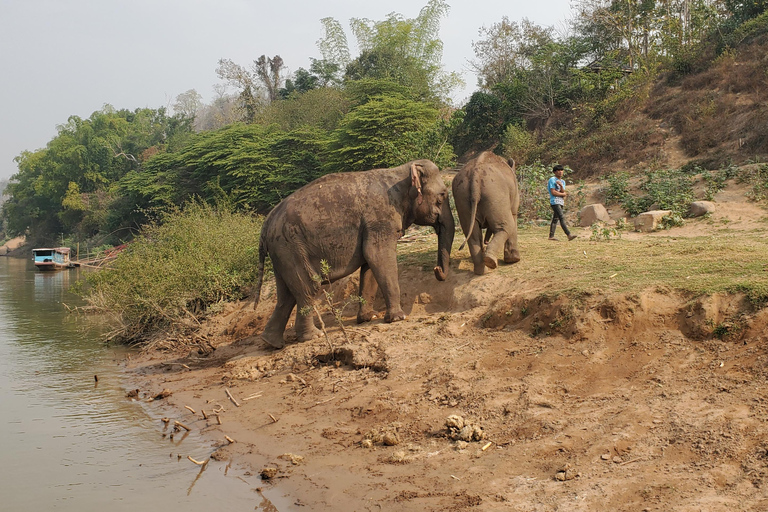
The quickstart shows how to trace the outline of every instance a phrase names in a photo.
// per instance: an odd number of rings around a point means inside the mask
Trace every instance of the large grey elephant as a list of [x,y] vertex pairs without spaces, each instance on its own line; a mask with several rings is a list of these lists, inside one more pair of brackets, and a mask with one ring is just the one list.
[[[509,165],[507,161],[490,151],[484,151],[465,164],[453,180],[452,189],[455,203],[461,226],[466,238],[460,249],[468,244],[474,267],[474,274],[482,275],[487,267],[493,269],[497,267],[497,256],[503,247],[504,260],[507,264],[520,261],[517,237],[517,218],[520,201],[514,161]],[[483,236],[483,229],[486,229],[485,240]]]
[[[282,348],[285,344],[283,334],[293,309],[297,305],[296,332],[299,341],[306,341],[320,334],[312,315],[300,314],[304,308],[311,307],[320,285],[316,276],[328,277],[324,282],[333,282],[360,269],[359,293],[362,298],[357,318],[358,322],[370,321],[375,315],[372,305],[377,289],[381,288],[386,304],[385,322],[404,320],[405,315],[401,307],[396,254],[397,241],[411,224],[433,226],[438,236],[438,258],[434,272],[437,280],[444,280],[449,269],[449,261],[455,230],[447,189],[436,165],[428,160],[416,160],[395,168],[326,175],[304,186],[280,202],[265,219],[260,236],[258,274],[255,300],[258,305],[267,253],[272,261],[276,282],[277,304],[261,337],[273,347]],[[331,271],[326,275],[321,274],[321,260],[328,262]]]

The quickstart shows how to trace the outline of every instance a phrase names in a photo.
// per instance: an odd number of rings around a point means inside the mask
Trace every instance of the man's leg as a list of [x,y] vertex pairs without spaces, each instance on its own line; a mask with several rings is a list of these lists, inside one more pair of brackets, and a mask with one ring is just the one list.
[[553,214],[550,226],[549,240],[556,240],[555,235],[556,228],[559,221],[559,218],[557,214],[557,210],[554,208],[558,205],[554,205],[550,204],[553,211]]
[[551,233],[553,233],[556,226],[555,218],[558,220],[563,230],[567,237],[571,238],[571,234],[566,224],[564,216],[561,205],[556,204],[552,206],[554,213],[552,224],[550,230]]

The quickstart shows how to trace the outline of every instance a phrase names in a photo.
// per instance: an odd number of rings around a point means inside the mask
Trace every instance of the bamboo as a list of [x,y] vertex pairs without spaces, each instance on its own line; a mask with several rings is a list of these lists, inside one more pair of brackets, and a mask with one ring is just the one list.
[[240,405],[230,392],[228,388],[225,388],[226,393],[233,403],[238,407],[240,407]]

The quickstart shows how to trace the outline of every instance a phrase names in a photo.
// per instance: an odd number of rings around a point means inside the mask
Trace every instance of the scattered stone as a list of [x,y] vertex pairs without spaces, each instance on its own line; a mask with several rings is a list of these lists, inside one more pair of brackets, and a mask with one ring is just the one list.
[[303,463],[304,461],[304,457],[299,455],[297,455],[290,453],[285,453],[278,457],[278,458],[288,460],[290,461],[292,465],[299,465]]
[[466,449],[469,445],[470,444],[464,441],[458,440],[455,444],[455,448],[457,451],[461,451]]
[[608,453],[601,455],[601,459],[607,461],[611,458],[609,453]]
[[657,227],[660,223],[663,217],[672,213],[670,210],[654,210],[639,214],[634,221],[636,231],[651,232],[657,229]]
[[261,478],[264,480],[268,480],[273,478],[277,475],[278,469],[273,467],[266,467],[261,469],[260,474]]
[[451,415],[446,420],[445,424],[448,431],[447,437],[453,440],[466,442],[481,441],[484,437],[484,431],[480,426],[467,422],[463,417],[456,415]]
[[464,426],[464,421],[463,417],[456,415],[450,415],[446,420],[445,425],[449,430],[454,429],[461,430]]
[[373,446],[373,441],[370,439],[363,439],[360,444],[362,448],[371,449]]
[[171,396],[173,394],[172,391],[166,388],[167,389],[164,389],[159,393],[153,397],[153,400],[157,400],[164,399]]
[[588,205],[582,208],[579,213],[580,225],[582,227],[588,227],[597,222],[601,222],[607,224],[609,224],[613,222],[603,204],[598,203],[596,204]]
[[714,213],[716,207],[714,203],[709,201],[696,201],[691,203],[688,214],[691,217],[699,217],[708,214]]
[[581,476],[581,474],[574,469],[570,467],[570,464],[566,464],[565,466],[556,473],[555,478],[558,481],[567,481]]
[[394,446],[400,444],[400,439],[396,432],[387,432],[382,436],[382,441],[385,446]]

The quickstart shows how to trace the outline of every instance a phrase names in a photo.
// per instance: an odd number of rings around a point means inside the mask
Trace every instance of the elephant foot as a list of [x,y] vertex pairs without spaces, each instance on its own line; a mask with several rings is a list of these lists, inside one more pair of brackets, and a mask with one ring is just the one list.
[[402,310],[392,313],[387,312],[384,319],[386,323],[390,323],[405,320],[406,316]]
[[285,346],[285,342],[283,338],[282,333],[279,335],[272,334],[265,332],[261,334],[261,339],[268,343],[271,346],[276,349],[280,349]]
[[496,269],[497,267],[497,259],[494,257],[487,255],[486,255],[483,260],[486,267],[490,268],[491,269]]
[[313,329],[305,329],[302,333],[297,332],[297,339],[299,342],[303,342],[311,340],[321,335],[323,331],[313,326]]
[[359,324],[371,321],[378,318],[378,316],[374,310],[358,313],[357,318],[357,323]]
[[504,261],[505,263],[509,264],[513,264],[519,262],[521,259],[520,255],[518,251],[513,251],[509,254],[505,254]]

